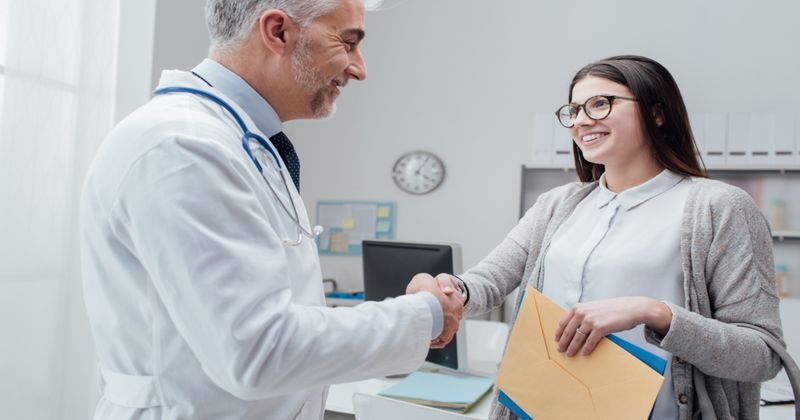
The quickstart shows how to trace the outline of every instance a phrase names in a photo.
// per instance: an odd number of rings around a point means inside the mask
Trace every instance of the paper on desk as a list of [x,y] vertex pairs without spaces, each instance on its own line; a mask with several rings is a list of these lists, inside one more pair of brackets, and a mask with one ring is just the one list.
[[767,381],[761,385],[761,397],[762,405],[781,404],[794,402],[794,395],[791,386],[777,381]]
[[554,336],[559,320],[565,315],[566,311],[532,287],[528,286],[497,376],[497,384],[501,393],[500,400],[521,418],[548,419],[581,419],[590,420],[647,419],[664,378],[652,368],[607,338],[603,338],[591,355],[570,357],[558,352]]
[[453,409],[466,412],[485,395],[490,391],[494,382],[494,377],[483,377],[426,372],[413,372],[399,383],[380,393],[380,395],[437,407]]

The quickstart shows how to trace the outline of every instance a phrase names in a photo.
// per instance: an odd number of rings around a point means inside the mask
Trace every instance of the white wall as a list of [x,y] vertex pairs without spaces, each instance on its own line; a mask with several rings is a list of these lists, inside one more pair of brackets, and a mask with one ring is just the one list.
[[[568,84],[575,71],[588,62],[614,54],[632,53],[650,56],[663,63],[677,79],[689,108],[694,111],[799,109],[800,29],[795,20],[800,14],[800,2],[789,0],[763,2],[718,0],[655,2],[627,0],[557,2],[522,0],[491,2],[471,0],[408,0],[389,4],[387,10],[368,14],[365,52],[369,74],[367,81],[348,85],[339,101],[339,113],[331,121],[290,123],[287,130],[297,147],[302,161],[302,194],[312,216],[317,200],[336,199],[394,200],[398,202],[398,240],[451,241],[463,244],[465,268],[481,260],[504,236],[519,217],[520,167],[529,157],[533,113],[553,111],[566,100]],[[431,195],[416,197],[399,192],[390,178],[390,168],[397,157],[412,149],[427,149],[442,156],[448,173],[445,183]],[[360,259],[346,257],[323,257],[324,276],[336,278],[347,287],[361,288]]]
[[[364,47],[369,73],[367,81],[350,83],[339,100],[339,112],[332,120],[291,122],[286,127],[300,154],[302,166],[302,195],[313,218],[317,200],[389,200],[398,202],[397,239],[411,241],[445,241],[462,243],[465,268],[477,262],[499,242],[518,219],[520,188],[520,167],[529,157],[533,113],[550,112],[565,101],[569,79],[584,64],[613,54],[634,53],[653,57],[669,68],[681,87],[688,106],[692,111],[800,110],[800,49],[796,45],[800,32],[795,20],[800,14],[800,2],[789,0],[754,2],[747,0],[678,0],[666,3],[625,0],[556,2],[552,1],[510,0],[489,3],[475,0],[387,0],[383,11],[368,13]],[[207,44],[201,1],[159,1],[153,68],[154,75],[162,68],[190,68],[203,57]],[[435,193],[419,197],[404,194],[395,187],[390,176],[391,165],[403,152],[422,148],[439,154],[447,168],[447,180]],[[344,288],[361,288],[361,261],[352,257],[322,257],[324,276],[337,278]]]
[[136,2],[120,0],[118,50],[116,74],[116,85],[114,119],[116,123],[147,101],[150,97],[151,76],[153,65],[153,53],[155,25],[156,0],[141,0]]
[[190,70],[207,56],[209,44],[207,31],[205,23],[204,9],[205,1],[193,0],[158,0],[155,15],[154,47],[152,54],[152,89],[156,87],[163,69],[173,69]]

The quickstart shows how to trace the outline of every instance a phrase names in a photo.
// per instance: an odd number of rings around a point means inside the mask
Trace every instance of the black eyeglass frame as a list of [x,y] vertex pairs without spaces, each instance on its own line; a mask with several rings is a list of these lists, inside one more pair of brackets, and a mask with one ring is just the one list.
[[[614,100],[619,99],[637,101],[636,98],[627,97],[615,95],[596,95],[589,98],[581,105],[577,105],[577,111],[574,117],[570,117],[572,122],[569,126],[564,124],[560,116],[560,112],[566,107],[571,107],[576,105],[568,104],[563,105],[555,111],[555,115],[559,123],[566,128],[572,128],[574,125],[574,121],[582,109],[588,118],[596,121],[605,119],[609,116],[612,110]],[[591,116],[589,112],[586,111],[586,105],[591,101],[597,98],[605,98],[609,103],[608,111],[604,116],[597,118]]]

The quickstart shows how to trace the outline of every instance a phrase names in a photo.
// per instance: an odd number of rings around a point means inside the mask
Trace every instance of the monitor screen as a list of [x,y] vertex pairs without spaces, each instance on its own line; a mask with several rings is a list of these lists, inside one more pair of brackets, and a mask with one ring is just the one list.
[[[414,275],[421,273],[428,273],[434,276],[440,273],[455,273],[461,270],[460,248],[456,245],[448,244],[428,244],[385,241],[366,241],[362,243],[365,300],[380,301],[390,297],[396,297],[405,294],[406,287]],[[449,344],[442,349],[430,349],[426,361],[454,369],[464,369],[466,364],[464,328],[459,328],[459,332]]]

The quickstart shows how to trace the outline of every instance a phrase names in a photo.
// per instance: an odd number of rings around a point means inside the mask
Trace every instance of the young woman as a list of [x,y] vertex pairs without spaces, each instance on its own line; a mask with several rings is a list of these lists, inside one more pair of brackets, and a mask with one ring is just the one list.
[[[704,383],[704,406],[712,405],[717,419],[758,418],[760,383],[775,376],[781,367],[780,360],[754,331],[734,323],[761,326],[780,340],[782,336],[775,286],[771,235],[764,217],[748,195],[736,187],[709,179],[697,156],[684,102],[673,78],[665,68],[651,59],[637,56],[616,56],[587,65],[574,76],[569,92],[569,103],[558,109],[556,116],[572,137],[575,166],[581,181],[562,186],[543,194],[501,244],[480,263],[460,276],[469,293],[465,315],[485,312],[501,304],[505,296],[519,287],[533,286],[569,310],[556,332],[559,350],[577,358],[591,353],[601,338],[612,332],[670,361],[653,412],[653,420],[692,419],[701,406],[697,399],[700,384]],[[491,418],[513,418],[504,407],[495,403]]]

